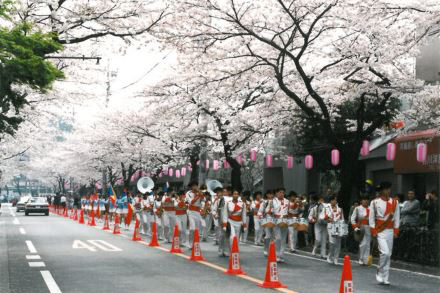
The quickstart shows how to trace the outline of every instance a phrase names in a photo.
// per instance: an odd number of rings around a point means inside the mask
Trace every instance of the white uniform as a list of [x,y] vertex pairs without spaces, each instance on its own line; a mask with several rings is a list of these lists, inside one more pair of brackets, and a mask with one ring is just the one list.
[[230,231],[231,229],[230,238],[230,244],[232,247],[233,239],[237,235],[237,242],[240,238],[241,231],[242,225],[246,231],[247,227],[246,226],[246,207],[244,202],[237,200],[235,203],[232,199],[231,201],[226,202],[224,208],[222,216],[223,216],[223,227],[226,228],[228,222],[230,225]]
[[327,224],[324,220],[320,220],[319,217],[320,214],[325,207],[325,204],[319,204],[317,205],[311,209],[309,216],[309,222],[314,223],[315,242],[312,254],[315,255],[317,252],[317,250],[320,246],[320,254],[322,258],[326,257],[327,231]]
[[201,236],[203,241],[206,241],[209,233],[211,229],[212,225],[211,205],[211,203],[209,200],[205,200],[205,201],[202,207],[202,211],[205,211],[203,210],[207,209],[207,214],[203,215],[201,213],[202,219],[202,223],[203,231]]
[[220,229],[222,229],[219,224],[218,206],[220,201],[220,197],[216,196],[213,201],[211,208],[211,214],[214,225],[215,233],[215,244],[218,244],[220,235]]
[[[258,214],[258,216],[265,220],[266,222],[269,217],[273,217],[273,201],[272,199],[270,200],[264,200],[260,207]],[[273,227],[266,227],[268,226],[264,227],[265,234],[264,249],[264,255],[268,255],[269,248],[270,242],[271,240],[275,241],[275,228]]]
[[195,229],[198,229],[199,233],[199,236],[202,231],[202,218],[200,212],[202,207],[204,203],[204,201],[203,197],[200,197],[196,195],[191,191],[186,192],[186,197],[185,202],[189,205],[188,210],[188,215],[190,230],[190,238],[189,240],[191,245],[193,241],[194,233]]
[[279,223],[283,221],[287,221],[288,208],[289,204],[289,200],[285,198],[281,200],[274,198],[273,201],[273,205],[274,217],[276,218],[277,224],[274,229],[275,235],[277,252],[276,252],[278,260],[281,260],[284,254],[285,246],[286,246],[288,229],[287,227],[279,227]]
[[[245,205],[246,217],[246,223],[249,224],[250,222],[251,206],[251,202],[246,200],[245,202],[244,200]],[[246,243],[247,242],[249,229],[245,229],[241,235],[241,239],[240,240],[244,243]]]
[[156,229],[157,234],[157,238],[160,240],[162,240],[163,232],[163,214],[161,215],[162,202],[159,200],[155,200],[154,203],[154,209],[153,207],[154,215],[154,221],[156,222],[156,226],[157,230]]
[[259,216],[258,213],[262,203],[262,201],[253,200],[251,204],[251,210],[253,214],[255,235],[254,238],[254,244],[256,245],[260,245],[261,243],[264,230],[262,226],[262,216]]
[[363,238],[359,245],[359,264],[367,264],[370,253],[371,234],[368,220],[370,211],[368,207],[366,209],[362,206],[358,206],[353,211],[351,219],[351,223],[354,229],[361,229],[364,234]]
[[370,205],[369,224],[373,235],[377,233],[377,238],[380,255],[380,261],[378,271],[376,275],[377,281],[381,283],[388,283],[389,275],[390,262],[392,251],[394,235],[398,234],[400,223],[400,211],[397,200],[391,199],[387,200],[381,197],[372,201]]
[[180,243],[181,243],[189,247],[189,243],[186,240],[187,226],[188,222],[187,211],[187,204],[182,200],[177,200],[176,202],[175,200],[176,208],[176,222],[178,226],[179,230],[179,237]]
[[149,195],[147,198],[142,201],[143,212],[142,213],[143,219],[146,224],[145,224],[144,228],[145,233],[147,233],[151,234],[152,232],[152,225],[155,220],[154,217],[154,195]]
[[164,235],[166,240],[170,243],[171,243],[173,236],[174,228],[176,224],[176,209],[175,211],[176,204],[176,200],[170,196],[167,195],[162,198],[162,207],[164,211],[163,214],[163,221]]
[[[298,220],[301,216],[302,218],[303,209],[300,209],[299,204],[295,202],[295,203],[289,201],[288,216],[289,219],[293,218],[297,218]],[[289,226],[288,228],[289,234],[289,240],[290,250],[295,250],[297,249],[298,235],[298,231],[293,226]]]
[[[326,221],[330,223],[334,223],[344,221],[343,212],[341,208],[337,204],[334,208],[329,204],[322,210],[320,216],[320,220]],[[329,250],[329,254],[327,258],[327,262],[337,264],[339,257],[341,245],[341,241],[342,237],[341,236],[331,235],[330,231],[328,231],[330,245]],[[331,228],[329,224],[327,228]]]

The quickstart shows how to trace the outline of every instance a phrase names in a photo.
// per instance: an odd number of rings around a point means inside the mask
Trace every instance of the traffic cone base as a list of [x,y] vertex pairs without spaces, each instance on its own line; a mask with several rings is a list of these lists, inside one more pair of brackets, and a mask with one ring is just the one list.
[[80,216],[79,223],[81,224],[85,224],[84,217],[84,210],[81,210],[80,212]]
[[225,274],[232,275],[245,275],[245,274],[241,269],[239,251],[237,238],[238,237],[234,236],[232,248],[230,254],[229,263],[229,267]]
[[91,221],[89,225],[92,226],[96,226],[94,212],[92,209],[91,216]]
[[108,214],[106,214],[105,217],[105,221],[104,226],[102,230],[110,230],[108,218]]
[[136,217],[136,222],[133,236],[132,241],[138,241],[142,240],[142,237],[141,239],[139,231],[140,229],[140,225],[138,220]]
[[287,286],[282,285],[282,284],[279,280],[278,276],[278,272],[276,258],[275,243],[272,241],[270,245],[269,252],[265,281],[261,284],[257,284],[257,286],[264,288],[272,288],[270,289],[279,288],[287,288]]
[[344,261],[343,271],[342,273],[340,287],[339,292],[342,293],[353,292],[352,272],[351,267],[350,257],[349,256],[345,256]]
[[174,233],[172,245],[170,252],[171,253],[183,253],[183,252],[180,248],[180,243],[179,234],[178,225],[176,225],[174,231]]
[[158,247],[160,246],[157,239],[157,229],[156,222],[153,222],[152,231],[152,237],[151,241],[149,245],[151,247]]
[[120,229],[119,215],[117,213],[115,217],[115,222],[114,227],[113,234],[121,234]]
[[74,214],[74,218],[73,219],[74,221],[78,221],[78,211],[76,210]]
[[205,261],[205,258],[203,258],[200,246],[199,236],[199,232],[197,228],[194,233],[194,237],[192,249],[192,254],[190,258],[190,261]]

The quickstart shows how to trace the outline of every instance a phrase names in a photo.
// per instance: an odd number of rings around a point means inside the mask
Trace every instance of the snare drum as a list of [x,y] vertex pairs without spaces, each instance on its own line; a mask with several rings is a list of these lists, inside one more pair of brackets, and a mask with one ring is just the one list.
[[275,219],[274,218],[270,216],[267,216],[261,220],[262,224],[263,227],[272,228],[275,226],[275,221],[274,221]]
[[307,219],[303,218],[300,218],[298,222],[299,222],[297,226],[296,230],[300,232],[308,232],[308,223]]
[[288,224],[289,226],[293,226],[296,229],[299,223],[299,219],[295,217],[294,218],[290,218]]
[[276,219],[277,221],[276,220],[277,227],[278,225],[281,229],[282,228],[288,227],[288,220],[290,219],[284,218],[278,218],[280,219]]

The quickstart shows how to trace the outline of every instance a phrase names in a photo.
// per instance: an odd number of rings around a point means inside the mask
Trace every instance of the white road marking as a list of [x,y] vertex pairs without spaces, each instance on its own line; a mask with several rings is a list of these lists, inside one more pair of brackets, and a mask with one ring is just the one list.
[[115,252],[117,251],[121,251],[123,250],[103,240],[86,240],[90,243],[104,251],[111,251]]
[[32,267],[45,267],[45,263],[43,262],[29,262],[29,266]]
[[18,225],[21,223],[19,221],[18,218],[14,218],[13,223],[13,224]]
[[62,293],[54,279],[51,274],[50,271],[40,271],[43,278],[50,292],[51,293]]
[[38,260],[42,258],[38,255],[26,255],[26,259],[29,260]]
[[25,229],[21,227],[22,228],[19,228],[20,233],[24,235],[25,233],[26,235],[26,233]]
[[72,248],[75,249],[88,249],[89,251],[96,252],[96,249],[92,246],[91,246],[80,240],[74,240],[73,245],[72,243]]
[[37,251],[35,247],[31,241],[30,240],[26,240],[26,244],[30,253],[37,253]]

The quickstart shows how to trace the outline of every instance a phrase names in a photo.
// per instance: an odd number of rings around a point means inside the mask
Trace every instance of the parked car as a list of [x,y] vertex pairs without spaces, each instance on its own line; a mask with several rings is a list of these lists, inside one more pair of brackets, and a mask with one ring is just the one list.
[[33,197],[26,203],[25,208],[25,215],[27,216],[31,213],[44,213],[47,217],[49,214],[49,206],[46,198],[44,197]]
[[21,196],[17,204],[16,205],[16,212],[24,211],[25,210],[25,206],[27,202],[28,202],[31,197],[32,196]]

